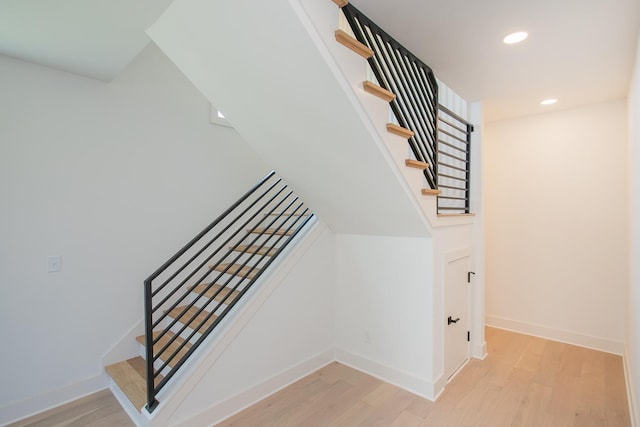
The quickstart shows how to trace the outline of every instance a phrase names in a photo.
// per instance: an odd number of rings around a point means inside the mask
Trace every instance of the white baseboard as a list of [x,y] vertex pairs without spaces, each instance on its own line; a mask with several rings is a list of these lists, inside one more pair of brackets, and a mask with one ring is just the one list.
[[317,355],[314,357],[286,370],[276,374],[264,381],[249,388],[244,390],[236,395],[215,404],[196,415],[187,419],[182,420],[174,424],[177,427],[190,427],[215,425],[267,397],[281,390],[291,384],[334,361],[334,355],[333,348]]
[[359,355],[336,348],[336,360],[341,363],[380,379],[433,402],[443,389],[446,383],[446,379],[440,378],[434,382],[429,381],[425,379],[417,377],[411,374],[380,363]]
[[487,352],[487,345],[486,341],[483,341],[482,344],[476,345],[473,346],[472,353],[472,357],[476,359],[483,360],[485,359],[488,353]]
[[624,343],[620,342],[559,329],[552,328],[495,316],[488,316],[486,318],[486,325],[489,326],[552,340],[597,350],[618,355],[623,355],[624,351]]
[[629,363],[630,357],[628,353],[628,349],[625,345],[625,350],[623,358],[624,370],[626,387],[629,406],[629,410],[631,423],[631,427],[638,427],[639,417],[639,412],[640,408],[637,407],[636,402],[638,402],[635,390],[633,386],[633,374]]
[[0,425],[6,425],[48,410],[107,388],[108,384],[108,377],[103,373],[57,389],[49,391],[18,401],[10,403],[0,407]]

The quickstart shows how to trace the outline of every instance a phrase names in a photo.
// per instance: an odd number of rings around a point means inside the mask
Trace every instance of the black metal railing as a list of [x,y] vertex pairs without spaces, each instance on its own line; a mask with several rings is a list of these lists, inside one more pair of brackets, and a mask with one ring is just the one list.
[[144,281],[145,305],[145,332],[147,375],[147,411],[152,412],[158,404],[157,395],[200,345],[248,291],[265,270],[300,231],[314,216],[280,178],[271,171],[214,221]]
[[438,188],[442,191],[438,197],[438,213],[449,214],[459,214],[470,213],[470,177],[471,155],[471,134],[474,129],[473,125],[466,120],[440,104],[439,108],[440,112],[438,119]]
[[342,10],[357,40],[364,44],[374,51],[374,55],[368,60],[378,85],[394,93],[396,97],[389,105],[399,125],[414,132],[414,136],[409,139],[409,144],[416,159],[430,165],[424,172],[427,183],[433,190],[438,188],[437,122],[438,110],[438,85],[433,72],[427,65],[369,19],[349,2]]

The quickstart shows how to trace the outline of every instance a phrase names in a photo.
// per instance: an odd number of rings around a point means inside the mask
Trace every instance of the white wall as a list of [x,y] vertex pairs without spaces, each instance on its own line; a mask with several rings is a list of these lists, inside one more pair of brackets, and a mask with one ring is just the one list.
[[640,39],[639,37],[634,74],[628,98],[629,124],[629,156],[630,186],[630,225],[631,229],[630,238],[630,274],[629,291],[627,301],[628,310],[625,360],[627,372],[627,382],[632,400],[631,411],[636,424],[640,421],[640,313],[638,309],[640,305],[640,248]]
[[[233,129],[208,124],[209,103],[152,44],[119,76],[109,84],[0,56],[0,198],[2,202],[0,232],[0,423],[107,385],[102,374],[101,357],[142,315],[142,280],[268,171]],[[62,255],[62,273],[46,273],[47,255]]]
[[625,335],[625,314],[628,273],[628,202],[627,191],[626,106],[623,99],[580,108],[486,124],[484,138],[485,155],[484,174],[486,225],[486,314],[490,324],[617,353],[622,352]]
[[338,234],[335,239],[336,275],[336,358],[341,361],[422,395],[432,397],[433,389],[433,341],[434,337],[433,310],[433,240],[426,238],[410,238]]

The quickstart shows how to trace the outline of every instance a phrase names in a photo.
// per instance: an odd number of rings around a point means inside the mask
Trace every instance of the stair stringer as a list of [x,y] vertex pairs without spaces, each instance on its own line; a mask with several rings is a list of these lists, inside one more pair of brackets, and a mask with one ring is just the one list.
[[[332,234],[325,224],[316,219],[307,230],[287,247],[265,273],[256,282],[245,298],[219,326],[216,332],[196,351],[191,359],[158,396],[159,404],[151,415],[144,409],[134,421],[137,425],[148,426],[193,425],[211,425],[213,416],[221,420],[305,375],[309,374],[333,360],[333,338],[330,331],[325,337],[316,337],[319,348],[314,350],[298,349],[297,352],[310,353],[291,362],[287,369],[268,367],[251,367],[253,358],[264,358],[284,343],[271,343],[271,347],[266,347],[260,342],[251,342],[251,346],[257,350],[252,354],[242,356],[253,371],[248,375],[237,369],[235,374],[250,382],[252,387],[259,383],[263,386],[252,389],[252,393],[242,393],[229,403],[229,394],[223,395],[224,405],[211,396],[224,392],[223,387],[210,385],[216,383],[216,366],[224,358],[234,354],[233,346],[239,341],[256,339],[247,334],[247,328],[268,327],[260,311],[282,302],[272,300],[277,292],[280,298],[286,298],[286,292],[300,292],[300,280],[296,281],[295,286],[288,286],[290,275],[296,276],[300,263],[309,258],[308,252],[318,259],[328,259],[315,252],[325,250],[324,246],[332,246]],[[189,422],[189,419],[203,413],[208,422]],[[217,381],[227,387],[232,387],[231,380]],[[321,280],[323,272],[316,272],[318,277],[308,281]],[[317,292],[326,292],[314,282]],[[298,317],[296,321],[303,325],[306,319]],[[282,316],[286,319],[287,307],[283,307]],[[245,384],[239,384],[240,392],[247,388]],[[329,274],[332,269],[330,264],[326,269]],[[272,326],[276,327],[278,323],[276,318]],[[281,374],[274,377],[274,371]],[[332,324],[327,321],[327,329]],[[305,331],[312,335],[315,331]],[[326,312],[331,312],[330,306]]]
[[386,125],[389,121],[389,104],[364,91],[362,86],[367,77],[367,61],[335,41],[334,31],[338,28],[341,11],[328,1],[306,0],[291,0],[291,3],[299,3],[309,21],[308,30],[316,33],[318,47],[339,77],[347,81],[344,85],[345,89],[353,91],[359,105],[355,106],[366,121],[370,123],[376,136],[374,141],[381,149],[388,151],[391,166],[406,184],[404,189],[411,197],[428,220],[429,226],[434,228],[470,224],[474,221],[473,217],[468,215],[451,215],[443,216],[437,214],[437,200],[435,196],[425,196],[421,194],[421,189],[427,186],[422,170],[405,166],[405,160],[414,157],[405,138],[392,134],[387,130]]
[[[276,0],[268,2],[254,2],[247,0],[176,0],[148,31],[149,35],[194,85],[224,113],[236,130],[264,161],[278,171],[287,181],[295,183],[297,191],[335,233],[345,233],[429,237],[428,223],[395,167],[390,167],[390,156],[341,71],[332,58],[300,3],[293,0]],[[338,24],[336,10],[334,26]]]

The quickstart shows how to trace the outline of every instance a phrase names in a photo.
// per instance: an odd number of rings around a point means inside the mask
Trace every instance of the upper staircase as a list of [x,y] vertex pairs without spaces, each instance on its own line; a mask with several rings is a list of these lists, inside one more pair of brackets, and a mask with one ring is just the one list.
[[[435,138],[433,122],[428,135],[403,123],[392,123],[389,112],[389,100],[399,95],[367,78],[367,57],[373,49],[356,41],[347,49],[340,44],[351,36],[338,28],[341,11],[329,0],[276,0],[268,2],[253,2],[246,0],[177,0],[147,32],[154,41],[208,99],[219,108],[257,154],[294,183],[302,196],[316,207],[316,212],[336,233],[428,237],[433,227],[471,222],[469,218],[439,218],[437,196],[442,191],[435,182],[438,157],[433,149],[429,152],[407,144],[408,139]],[[407,168],[406,159],[419,161],[422,170]],[[439,108],[431,99],[432,122]],[[437,89],[431,78],[429,85]]]

